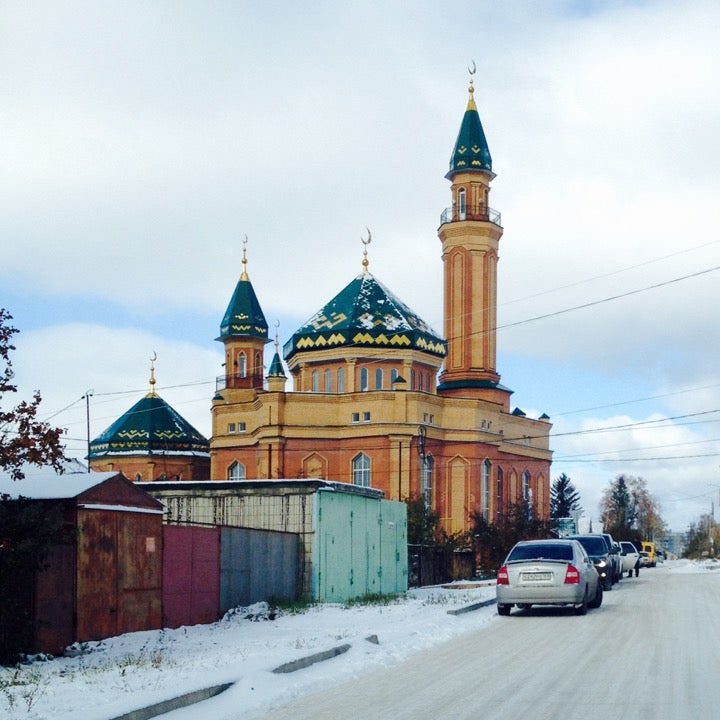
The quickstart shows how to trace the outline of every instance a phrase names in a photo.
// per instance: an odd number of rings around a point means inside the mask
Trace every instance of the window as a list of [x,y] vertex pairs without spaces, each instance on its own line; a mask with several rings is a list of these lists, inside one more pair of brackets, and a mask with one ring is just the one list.
[[344,393],[345,389],[345,372],[344,368],[339,368],[337,372],[337,393]]
[[332,392],[332,372],[329,368],[324,371],[324,392]]
[[245,433],[246,431],[246,423],[244,422],[241,422],[237,423],[237,432],[240,433]]
[[369,411],[365,411],[364,413],[363,411],[363,422],[370,422],[371,416],[370,412]]
[[254,363],[254,374],[259,377],[263,374],[263,368],[262,357],[261,353],[256,353]]
[[382,390],[383,388],[384,373],[382,368],[377,368],[375,372],[375,386],[376,390]]
[[502,519],[502,514],[503,482],[503,470],[499,467],[497,468],[496,483],[496,515],[498,522]]
[[483,463],[482,467],[481,482],[481,510],[483,519],[487,522],[489,519],[490,475],[491,465],[490,461],[486,459]]
[[363,453],[359,453],[352,461],[352,472],[353,484],[363,487],[370,487],[371,483],[370,460],[368,456]]
[[369,380],[368,375],[368,368],[361,368],[360,373],[360,391],[367,391],[369,386],[368,384]]
[[357,412],[355,412],[351,414],[352,423],[359,423],[360,417],[359,413]]
[[530,480],[530,474],[527,470],[522,473],[522,501],[531,501]]
[[458,220],[466,220],[466,191],[463,187],[458,190]]
[[393,383],[397,380],[399,376],[399,372],[397,369],[393,368],[390,373],[390,376],[391,388]]
[[236,424],[234,423],[228,423],[227,428],[227,432],[228,434],[232,434],[236,432]]
[[229,467],[227,473],[227,480],[245,480],[245,466],[235,460]]
[[313,370],[311,377],[311,386],[312,392],[319,393],[319,379],[320,375],[318,370]]
[[238,369],[238,376],[242,378],[247,377],[247,358],[244,352],[238,355],[237,363]]
[[427,508],[431,508],[432,506],[433,471],[434,465],[434,460],[432,456],[425,456],[422,460],[421,491]]

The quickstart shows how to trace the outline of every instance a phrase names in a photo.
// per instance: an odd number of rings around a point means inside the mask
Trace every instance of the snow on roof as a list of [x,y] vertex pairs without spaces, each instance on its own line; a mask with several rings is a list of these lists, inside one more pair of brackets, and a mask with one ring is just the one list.
[[23,469],[26,478],[15,481],[6,473],[0,470],[0,495],[8,495],[12,499],[16,499],[20,496],[33,499],[65,499],[74,497],[118,474],[118,471],[102,472],[67,472],[59,475],[52,467],[42,467],[28,466]]

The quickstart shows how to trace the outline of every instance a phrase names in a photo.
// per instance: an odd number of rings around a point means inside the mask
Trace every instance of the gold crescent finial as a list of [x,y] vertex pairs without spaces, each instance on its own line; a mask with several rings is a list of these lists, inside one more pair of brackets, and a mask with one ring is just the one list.
[[150,378],[149,382],[150,386],[150,390],[149,394],[152,396],[155,396],[155,386],[156,382],[154,373],[155,367],[154,369],[154,364],[157,359],[157,353],[153,350],[153,354],[150,359],[151,363],[150,372]]
[[474,100],[474,83],[473,76],[476,74],[477,68],[476,64],[474,60],[472,60],[472,65],[468,67],[468,71],[470,76],[469,85],[469,96],[467,110],[476,110],[476,106]]
[[248,237],[246,233],[242,242],[243,246],[242,268],[241,279],[246,281],[250,279],[247,273],[247,251],[246,247],[248,242]]
[[372,242],[372,237],[370,229],[366,227],[368,237],[366,241],[361,235],[361,241],[364,247],[362,264],[363,268],[363,272],[367,272],[367,270],[369,263],[367,256],[367,246]]

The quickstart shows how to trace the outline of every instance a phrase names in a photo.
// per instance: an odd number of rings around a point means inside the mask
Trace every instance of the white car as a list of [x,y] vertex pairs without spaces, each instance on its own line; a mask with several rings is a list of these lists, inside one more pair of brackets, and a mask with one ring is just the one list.
[[514,546],[497,575],[496,594],[498,615],[509,615],[514,604],[521,610],[526,610],[535,605],[562,605],[572,607],[576,614],[584,615],[589,607],[596,608],[601,605],[603,597],[603,587],[594,565],[581,544],[573,539],[562,538],[551,540],[520,541]]
[[627,572],[629,577],[631,578],[634,570],[636,578],[639,574],[640,562],[640,553],[633,543],[628,541],[621,541],[619,544],[621,549],[622,569],[623,573]]

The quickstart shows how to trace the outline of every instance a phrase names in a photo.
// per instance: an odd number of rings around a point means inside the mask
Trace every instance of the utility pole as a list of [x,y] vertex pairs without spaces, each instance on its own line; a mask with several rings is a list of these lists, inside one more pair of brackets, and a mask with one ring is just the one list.
[[90,389],[85,392],[84,398],[86,402],[86,423],[87,445],[87,472],[91,473],[90,462],[90,412],[89,405],[90,397],[94,394],[94,390]]

